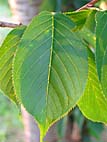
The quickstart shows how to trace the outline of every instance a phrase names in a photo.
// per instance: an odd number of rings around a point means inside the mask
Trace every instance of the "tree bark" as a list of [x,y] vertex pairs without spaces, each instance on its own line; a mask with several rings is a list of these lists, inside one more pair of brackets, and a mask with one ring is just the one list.
[[9,0],[10,7],[13,15],[14,20],[17,22],[21,22],[23,24],[28,24],[30,20],[31,20],[33,16],[37,15],[39,11],[39,5],[41,4],[42,0]]
[[[24,24],[25,25],[26,25],[31,21],[32,17],[38,14],[39,10],[39,5],[41,4],[42,0],[9,0],[9,3],[13,16],[15,22]],[[25,142],[37,142],[41,141],[39,139],[40,135],[39,130],[36,123],[31,115],[25,110],[23,106],[22,107],[22,116],[24,125],[25,133]],[[45,141],[51,142],[55,142],[54,139],[56,136],[55,137],[56,133],[56,130],[54,125],[48,133],[45,139]]]
[[25,142],[39,142],[40,140],[39,139],[40,135],[38,127],[33,118],[25,109],[22,105],[22,109],[21,107],[23,121],[25,132]]

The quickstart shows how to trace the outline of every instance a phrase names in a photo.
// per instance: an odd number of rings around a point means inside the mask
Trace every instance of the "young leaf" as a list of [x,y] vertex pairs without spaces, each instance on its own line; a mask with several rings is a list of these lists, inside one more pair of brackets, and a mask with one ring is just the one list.
[[17,28],[11,31],[7,36],[0,48],[0,90],[11,99],[17,103],[17,101],[13,87],[12,82],[12,64],[13,58],[17,47],[17,43],[18,44],[23,33],[25,29],[25,27],[23,26],[18,28]]
[[18,47],[18,50],[15,57],[14,62],[13,78],[16,92],[22,103],[29,113],[30,112],[35,118],[39,126],[41,133],[41,142],[43,137],[48,129],[53,123],[61,118],[67,114],[75,105],[78,100],[82,94],[84,90],[88,74],[88,66],[87,51],[86,47],[82,44],[81,40],[77,37],[75,33],[72,32],[72,29],[75,25],[69,18],[64,15],[60,13],[56,13],[43,12],[33,20],[26,30]]
[[84,94],[79,101],[78,105],[83,114],[88,118],[94,121],[100,122],[107,123],[107,100],[104,95],[101,85],[101,83],[99,81],[97,72],[95,62],[94,54],[90,51],[89,52],[89,56],[88,61],[89,67],[88,80],[86,88]]

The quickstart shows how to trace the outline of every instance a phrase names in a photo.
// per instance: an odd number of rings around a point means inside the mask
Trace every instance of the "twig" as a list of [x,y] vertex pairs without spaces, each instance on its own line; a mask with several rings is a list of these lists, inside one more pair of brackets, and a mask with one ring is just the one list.
[[6,27],[11,28],[15,28],[22,25],[21,23],[17,24],[11,23],[0,21],[0,27]]
[[88,3],[82,7],[77,10],[78,11],[86,9],[94,6],[99,0],[92,0],[92,1]]

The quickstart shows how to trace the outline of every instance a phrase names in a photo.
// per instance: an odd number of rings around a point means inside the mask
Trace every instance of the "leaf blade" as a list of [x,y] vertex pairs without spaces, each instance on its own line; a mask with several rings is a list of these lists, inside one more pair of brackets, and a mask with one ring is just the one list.
[[[59,14],[46,12],[42,13],[33,20],[26,30],[20,43],[18,50],[14,59],[14,82],[17,94],[23,104],[29,113],[30,112],[36,119],[42,134],[44,136],[47,130],[51,125],[62,117],[66,115],[75,105],[80,96],[81,96],[86,84],[88,68],[87,63],[87,50],[80,39],[76,35],[75,33],[70,30],[76,25],[72,21],[64,15],[59,13]],[[35,32],[33,29],[36,27],[40,27],[35,29]],[[29,32],[31,36],[29,38]],[[78,76],[80,72],[81,76]],[[42,20],[42,25],[41,23]]]
[[3,93],[4,94],[6,95],[15,102],[18,103],[16,97],[13,87],[12,80],[12,65],[13,57],[15,53],[17,46],[18,42],[19,42],[22,35],[25,29],[25,27],[23,26],[21,27],[19,27],[11,31],[7,36],[0,48],[0,88]]
[[78,105],[82,113],[88,118],[93,121],[107,123],[107,110],[106,108],[107,100],[104,95],[100,81],[99,81],[96,67],[95,62],[95,58],[93,53],[91,52],[93,51],[89,51],[89,69],[88,80],[86,88],[84,94],[81,98],[78,103]]
[[100,81],[101,79],[101,70],[103,62],[104,55],[106,51],[106,47],[107,43],[106,37],[107,23],[106,25],[107,21],[107,17],[106,19],[107,15],[107,12],[97,12],[96,19],[96,59],[97,69]]
[[106,36],[107,29],[107,11],[99,11],[96,16],[96,24],[97,22],[96,31],[96,59],[97,69],[99,77],[99,79],[101,83],[105,97],[107,97],[107,84],[106,86],[107,80],[107,61],[106,63],[107,57],[107,41],[106,39],[107,35]]

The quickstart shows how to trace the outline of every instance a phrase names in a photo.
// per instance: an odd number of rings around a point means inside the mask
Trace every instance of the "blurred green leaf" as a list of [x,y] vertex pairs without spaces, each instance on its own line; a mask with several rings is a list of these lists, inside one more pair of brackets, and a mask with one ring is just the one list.
[[104,127],[103,124],[97,123],[96,123],[89,121],[87,124],[88,129],[90,136],[96,137],[98,140],[101,140],[101,136],[103,131],[104,131]]
[[[67,122],[67,117],[64,117],[64,118],[58,121],[57,125],[57,129],[59,140],[61,139],[61,142],[62,142],[63,137],[64,138],[66,130]],[[59,141],[58,140],[58,142],[59,142]]]
[[44,0],[41,5],[39,9],[39,11],[56,11],[57,4],[57,0]]

